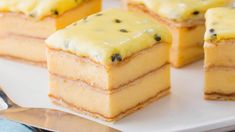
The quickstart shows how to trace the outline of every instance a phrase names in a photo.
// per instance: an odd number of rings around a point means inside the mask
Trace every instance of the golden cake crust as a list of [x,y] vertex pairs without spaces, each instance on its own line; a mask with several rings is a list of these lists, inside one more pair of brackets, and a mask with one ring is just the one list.
[[161,99],[161,97],[165,96],[169,94],[170,94],[170,88],[166,88],[165,90],[161,91],[154,96],[149,98],[143,102],[142,102],[131,108],[124,111],[118,115],[114,117],[107,117],[99,113],[94,112],[90,111],[87,110],[83,108],[79,108],[75,105],[71,103],[67,102],[60,97],[54,96],[53,94],[49,94],[49,96],[54,104],[69,108],[70,109],[86,115],[87,115],[104,120],[109,122],[113,122],[118,120],[138,110],[143,108],[149,104],[155,101],[156,100]]
[[227,94],[215,92],[211,93],[205,93],[204,98],[207,100],[214,100],[229,101],[235,101],[235,93]]
[[42,68],[46,68],[47,66],[46,62],[44,61],[37,61],[27,60],[22,58],[14,57],[16,56],[4,55],[0,55],[1,58],[14,61],[17,62],[28,64],[35,66],[42,67]]

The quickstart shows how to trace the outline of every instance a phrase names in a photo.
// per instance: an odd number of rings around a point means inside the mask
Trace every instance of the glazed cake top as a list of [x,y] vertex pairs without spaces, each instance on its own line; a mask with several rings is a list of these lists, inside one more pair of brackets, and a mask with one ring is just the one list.
[[184,21],[191,19],[202,19],[206,11],[210,8],[222,6],[224,6],[232,1],[228,0],[129,0],[131,1],[143,4],[152,11],[156,13],[162,17],[179,22]]
[[93,60],[102,64],[106,65],[121,61],[135,53],[142,50],[153,46],[158,43],[171,43],[171,36],[167,29],[161,25],[155,22],[153,19],[143,15],[144,14],[137,14],[133,12],[126,11],[119,9],[110,9],[105,11],[95,14],[77,22],[71,25],[64,29],[58,31],[51,36],[46,40],[48,47],[58,49],[60,49],[74,53],[79,56],[87,57]]
[[208,11],[206,14],[206,27],[205,40],[208,41],[218,41],[222,40],[235,39],[235,22],[234,24],[235,16],[235,8],[225,8],[220,7],[222,8],[216,8],[208,10]]
[[74,8],[84,0],[0,0],[0,11],[5,12],[20,12],[35,18],[40,19],[47,16],[54,15],[58,15],[62,14],[67,11],[73,8]]

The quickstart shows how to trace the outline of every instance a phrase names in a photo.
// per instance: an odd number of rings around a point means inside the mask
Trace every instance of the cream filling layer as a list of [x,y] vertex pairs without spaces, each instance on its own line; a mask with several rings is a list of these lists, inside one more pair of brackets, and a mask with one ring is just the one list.
[[114,117],[124,111],[135,106],[139,103],[143,102],[149,98],[154,96],[158,93],[170,87],[170,65],[167,65],[162,68],[145,76],[144,77],[133,82],[127,85],[123,86],[124,88],[118,92],[111,94],[106,94],[102,92],[98,92],[92,89],[92,87],[82,82],[76,81],[67,80],[50,74],[50,95],[61,98],[67,102],[73,104],[79,108],[85,109],[89,111],[95,112],[109,118]]
[[128,82],[134,80],[139,77],[151,71],[161,67],[168,62],[169,55],[168,46],[167,44],[157,44],[151,48],[142,51],[135,54],[129,58],[125,60],[119,64],[115,65],[111,65],[110,67],[106,67],[100,64],[95,63],[87,58],[83,58],[66,52],[52,49],[48,49],[48,69],[50,73],[62,76],[69,78],[73,80],[81,80],[85,82],[88,82],[91,86],[100,88],[101,89],[115,89]]
[[233,41],[229,40],[226,41],[217,43],[207,42],[205,43],[204,48],[206,54],[205,55],[205,67],[218,66],[226,66],[228,67],[235,66],[235,43],[233,39]]
[[228,94],[235,93],[235,68],[227,67],[213,66],[215,67],[206,68],[205,71],[205,93],[215,93]]
[[38,63],[46,63],[46,48],[45,44],[44,39],[38,38],[29,37],[20,35],[12,34],[6,34],[4,35],[0,34],[0,56],[8,56],[21,59]]
[[10,33],[23,35],[28,36],[37,37],[46,38],[54,32],[56,31],[56,24],[54,20],[53,22],[53,19],[48,18],[41,21],[36,21],[32,19],[29,18],[23,14],[17,13],[1,12],[0,15],[1,15],[0,20],[0,32],[3,33]]
[[187,64],[189,64],[195,61],[203,58],[204,54],[203,49],[202,47],[197,45],[198,46],[193,46],[185,48],[178,48],[180,49],[175,48],[171,48],[170,53],[170,63],[174,65],[175,67],[179,67],[183,66]]

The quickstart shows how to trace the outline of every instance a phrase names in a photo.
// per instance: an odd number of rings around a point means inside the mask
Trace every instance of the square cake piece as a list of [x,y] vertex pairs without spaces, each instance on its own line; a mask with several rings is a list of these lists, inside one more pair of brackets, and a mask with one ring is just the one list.
[[175,67],[181,67],[191,63],[202,58],[204,54],[203,51],[203,42],[204,44],[203,38],[205,30],[204,19],[204,14],[207,10],[207,9],[220,6],[224,6],[231,2],[228,0],[124,0],[126,7],[130,10],[140,12],[147,14],[152,17],[166,25],[171,32],[173,37],[172,45],[170,51],[170,63]]
[[235,24],[233,20],[235,20],[235,9],[231,8],[216,8],[209,10],[206,14],[206,24],[205,43],[204,47],[205,51],[205,62],[204,66],[205,70],[205,98],[211,100],[235,100]]
[[5,57],[11,58],[34,64],[46,66],[46,45],[44,41],[48,37],[57,30],[63,28],[68,25],[80,19],[92,14],[100,11],[101,5],[101,0],[85,0],[87,1],[79,0],[0,0],[0,56]]
[[66,28],[55,33],[46,40],[48,47],[48,66],[50,78],[50,91],[49,95],[56,103],[86,114],[103,119],[107,121],[114,121],[119,119],[153,101],[163,96],[167,95],[170,91],[170,66],[168,61],[169,55],[169,45],[171,41],[171,37],[167,29],[150,18],[143,15],[117,9],[110,9],[93,15],[73,24]]

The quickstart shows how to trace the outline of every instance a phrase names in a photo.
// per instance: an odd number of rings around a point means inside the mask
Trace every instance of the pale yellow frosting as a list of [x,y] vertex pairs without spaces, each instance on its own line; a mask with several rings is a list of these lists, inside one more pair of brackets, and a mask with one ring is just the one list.
[[151,10],[161,16],[175,21],[184,21],[190,19],[195,19],[203,17],[203,14],[210,8],[218,7],[221,6],[225,6],[225,5],[230,3],[232,1],[230,0],[129,0],[131,1],[139,3],[144,4]]
[[235,17],[235,9],[233,8],[224,8],[220,7],[222,8],[216,8],[208,10],[208,11],[206,14],[206,27],[205,40],[208,41],[216,41],[230,39],[235,39],[235,21],[234,23]]
[[74,8],[84,0],[0,0],[0,11],[9,12],[20,12],[33,17],[40,19],[46,16],[53,15],[59,15],[73,8]]
[[126,11],[119,9],[110,9],[93,15],[85,19],[79,21],[62,30],[60,30],[55,33],[46,40],[48,46],[53,48],[60,49],[74,53],[80,56],[88,57],[97,62],[104,64],[109,64],[115,61],[120,61],[133,54],[144,49],[151,47],[155,44],[163,42],[164,43],[171,43],[171,36],[167,29],[150,18],[141,14],[137,14],[133,12]]

